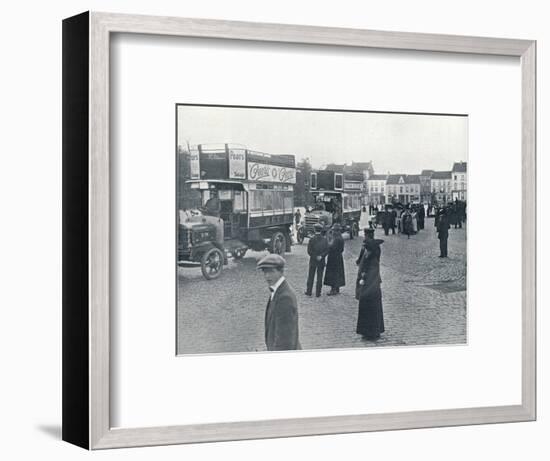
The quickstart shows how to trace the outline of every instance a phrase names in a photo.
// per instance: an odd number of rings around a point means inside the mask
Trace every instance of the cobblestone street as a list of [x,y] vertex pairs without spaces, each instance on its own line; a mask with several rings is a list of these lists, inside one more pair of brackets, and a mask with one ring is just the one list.
[[[449,258],[439,258],[439,243],[434,226],[434,219],[426,219],[426,228],[409,239],[404,235],[385,235],[381,228],[376,229],[375,238],[384,239],[381,258],[382,296],[386,331],[377,342],[364,341],[355,332],[358,309],[354,294],[357,269],[355,262],[361,247],[362,238],[351,240],[344,233],[345,243],[344,257],[346,272],[346,285],[339,296],[325,296],[330,289],[326,286],[320,299],[303,295],[308,269],[307,241],[302,245],[293,245],[292,252],[285,255],[287,265],[285,276],[296,292],[299,305],[300,339],[303,349],[450,344],[466,343],[466,228],[449,230]],[[245,258],[239,261],[230,260],[219,279],[208,281],[204,279],[199,268],[178,268],[178,336],[178,354],[260,351],[264,351],[264,315],[269,292],[261,274],[255,270],[256,261],[266,253],[248,252]]]

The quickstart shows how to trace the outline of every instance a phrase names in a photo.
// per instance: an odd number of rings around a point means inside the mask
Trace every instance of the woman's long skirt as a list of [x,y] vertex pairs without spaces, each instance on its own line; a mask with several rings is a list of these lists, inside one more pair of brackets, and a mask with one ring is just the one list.
[[358,315],[357,328],[356,332],[368,339],[378,339],[381,333],[385,331],[384,325],[381,290],[376,295],[365,298],[361,298],[359,301],[359,311]]

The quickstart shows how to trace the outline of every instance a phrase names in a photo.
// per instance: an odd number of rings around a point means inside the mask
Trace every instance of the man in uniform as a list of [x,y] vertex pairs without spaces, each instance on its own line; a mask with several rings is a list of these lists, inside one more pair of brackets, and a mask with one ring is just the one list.
[[439,218],[437,226],[438,237],[440,241],[440,258],[448,257],[447,256],[448,231],[450,227],[449,218],[447,212],[444,207],[439,214]]
[[257,265],[257,269],[262,270],[264,278],[268,284],[270,295],[266,308],[265,319],[265,340],[268,351],[295,350],[301,349],[299,338],[298,305],[294,291],[284,277],[284,270],[285,262],[284,258],[277,254],[269,254],[260,260]]
[[316,286],[316,295],[317,297],[321,296],[321,292],[323,280],[323,275],[325,267],[325,258],[328,253],[328,243],[326,237],[320,234],[323,228],[322,224],[314,224],[314,231],[315,235],[309,240],[308,247],[308,255],[310,256],[309,267],[306,290],[305,294],[311,297],[315,275],[317,275]]

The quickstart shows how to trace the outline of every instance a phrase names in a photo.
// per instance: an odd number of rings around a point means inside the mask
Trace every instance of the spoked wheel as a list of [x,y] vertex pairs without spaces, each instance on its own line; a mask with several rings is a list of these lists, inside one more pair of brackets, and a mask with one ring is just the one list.
[[273,253],[277,254],[282,255],[285,253],[286,249],[286,240],[284,234],[281,232],[275,232],[272,237],[271,242],[271,246],[270,251]]
[[212,248],[203,255],[201,259],[201,268],[203,276],[208,280],[214,279],[218,277],[221,273],[223,268],[224,256],[221,250],[217,248]]

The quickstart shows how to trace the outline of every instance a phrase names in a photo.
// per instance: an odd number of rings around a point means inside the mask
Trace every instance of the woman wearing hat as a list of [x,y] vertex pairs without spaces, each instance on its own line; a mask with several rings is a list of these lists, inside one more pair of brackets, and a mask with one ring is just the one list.
[[363,257],[360,262],[356,287],[356,298],[359,302],[359,308],[357,326],[356,332],[362,335],[364,339],[371,340],[379,339],[381,333],[385,331],[383,316],[381,282],[379,263],[381,252],[380,246],[383,240],[377,239],[369,239],[364,242],[365,251]]
[[342,255],[344,250],[344,240],[341,234],[341,227],[337,222],[332,229],[332,237],[329,242],[327,262],[325,272],[324,285],[331,286],[331,291],[327,294],[330,296],[339,294],[340,290],[340,287],[345,286],[345,273],[343,257]]

